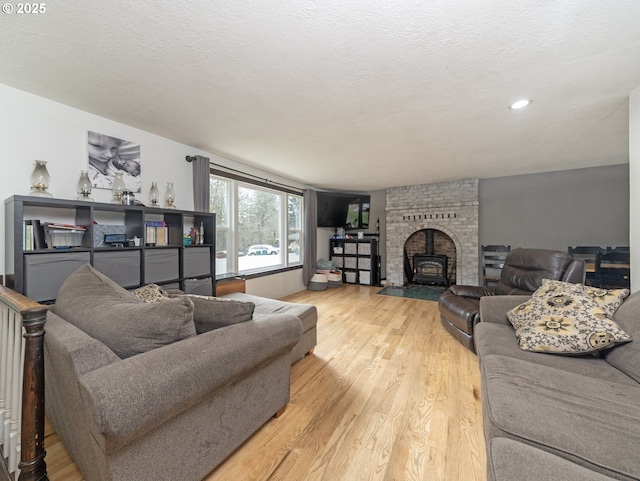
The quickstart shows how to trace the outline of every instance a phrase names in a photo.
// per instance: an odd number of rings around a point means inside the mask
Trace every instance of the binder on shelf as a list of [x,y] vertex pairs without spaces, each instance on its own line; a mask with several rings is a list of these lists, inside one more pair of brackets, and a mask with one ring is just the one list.
[[45,233],[44,228],[39,219],[32,219],[33,236],[34,242],[34,247],[36,250],[41,249],[47,249],[47,244],[45,238]]

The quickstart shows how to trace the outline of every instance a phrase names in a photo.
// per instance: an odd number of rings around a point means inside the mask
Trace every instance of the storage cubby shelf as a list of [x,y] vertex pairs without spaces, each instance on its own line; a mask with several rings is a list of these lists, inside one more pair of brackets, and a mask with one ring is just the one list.
[[352,239],[338,238],[332,238],[330,241],[330,257],[334,266],[335,266],[343,271],[343,282],[375,286],[379,284],[379,268],[380,258],[378,254],[378,242],[377,238]]
[[[23,196],[13,196],[5,200],[5,268],[7,285],[22,294],[38,302],[54,301],[60,286],[67,276],[80,266],[89,263],[124,287],[133,288],[150,283],[183,289],[187,279],[211,279],[211,296],[214,292],[215,280],[215,214],[211,213],[128,205]],[[42,224],[47,221],[64,222],[86,228],[80,246],[65,248],[40,248],[34,244],[34,250],[25,250],[25,221],[36,219]],[[104,246],[99,242],[110,228],[123,232],[126,239],[140,238],[140,246]],[[149,221],[164,223],[162,229],[166,229],[161,238],[167,245],[145,246],[146,226]],[[189,230],[187,226],[203,226],[205,244],[183,246],[183,233]]]

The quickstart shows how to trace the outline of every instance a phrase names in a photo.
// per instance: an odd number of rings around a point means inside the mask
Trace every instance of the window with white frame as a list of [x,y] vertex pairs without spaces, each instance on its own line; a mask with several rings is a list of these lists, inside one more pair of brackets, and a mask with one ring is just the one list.
[[210,210],[216,213],[216,274],[234,273],[254,273],[300,265],[302,258],[303,224],[302,220],[303,197],[290,192],[212,174],[210,178]]
[[215,255],[216,261],[216,274],[223,274],[230,272],[227,266],[227,257],[230,252],[229,248],[232,244],[231,240],[232,228],[230,221],[232,214],[230,199],[231,197],[231,181],[218,177],[210,176],[210,211],[216,213],[216,251]]
[[302,219],[302,206],[303,198],[300,196],[287,195],[287,244],[288,260],[291,265],[302,264],[302,259],[301,255],[303,234],[302,227],[303,226]]

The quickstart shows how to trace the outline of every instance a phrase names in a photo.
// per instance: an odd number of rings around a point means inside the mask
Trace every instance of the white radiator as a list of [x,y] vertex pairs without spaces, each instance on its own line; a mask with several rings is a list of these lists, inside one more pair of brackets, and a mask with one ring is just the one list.
[[19,474],[18,465],[20,458],[21,442],[20,438],[22,399],[22,391],[25,345],[24,331],[21,314],[0,302],[0,424],[0,445],[10,473],[17,479]]

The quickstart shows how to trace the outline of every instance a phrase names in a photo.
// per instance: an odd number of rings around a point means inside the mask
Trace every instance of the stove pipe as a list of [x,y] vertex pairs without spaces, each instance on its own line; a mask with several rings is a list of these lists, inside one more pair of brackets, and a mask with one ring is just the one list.
[[435,253],[434,240],[434,236],[435,230],[433,229],[426,229],[426,254],[429,255],[434,255]]

